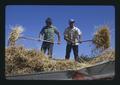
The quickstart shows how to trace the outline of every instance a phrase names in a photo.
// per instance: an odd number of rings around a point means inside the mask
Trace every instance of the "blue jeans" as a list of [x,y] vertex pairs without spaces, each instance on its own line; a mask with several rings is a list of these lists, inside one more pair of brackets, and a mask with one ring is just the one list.
[[72,50],[73,48],[74,58],[77,62],[78,58],[78,45],[67,44],[66,48],[66,52],[65,59],[69,59],[70,57],[71,48]]
[[53,48],[54,43],[53,45],[53,43],[45,42],[43,42],[41,47],[41,51],[45,53],[46,53],[46,50],[48,50],[48,54],[50,57],[51,58],[52,58]]

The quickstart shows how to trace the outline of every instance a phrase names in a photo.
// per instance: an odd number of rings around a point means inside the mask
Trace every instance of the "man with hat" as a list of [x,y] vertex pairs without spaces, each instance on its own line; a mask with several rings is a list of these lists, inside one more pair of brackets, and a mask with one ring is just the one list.
[[78,46],[80,42],[81,44],[81,34],[82,34],[79,28],[78,28],[74,25],[75,23],[74,19],[70,19],[69,22],[69,26],[65,29],[64,34],[64,38],[67,42],[66,48],[66,52],[65,59],[66,59],[68,60],[70,57],[71,48],[72,50],[73,48],[74,56],[75,61],[78,61]]
[[45,53],[46,53],[46,50],[48,50],[49,59],[50,58],[52,58],[53,47],[54,43],[54,37],[56,33],[58,37],[58,43],[59,45],[61,41],[60,36],[60,34],[55,26],[52,25],[52,21],[51,18],[48,17],[45,22],[46,24],[47,25],[43,27],[39,35],[39,37],[42,36],[43,36],[43,37],[45,41],[44,40],[41,47],[41,51]]

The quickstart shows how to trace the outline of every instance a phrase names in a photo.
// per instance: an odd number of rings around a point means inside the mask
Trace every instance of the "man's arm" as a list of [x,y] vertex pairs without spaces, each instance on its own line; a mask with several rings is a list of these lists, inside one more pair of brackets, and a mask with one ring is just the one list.
[[57,34],[58,38],[58,44],[62,43],[61,42],[61,37],[59,31],[58,32],[55,28],[55,33]]
[[78,38],[80,44],[81,42],[82,44],[82,37],[83,36],[79,35],[79,40]]
[[64,39],[68,42],[73,42],[67,38],[65,34],[64,37]]
[[44,26],[41,31],[39,33],[39,38],[41,38],[41,34],[43,37],[44,31]]
[[64,32],[64,39],[68,42],[73,42],[67,37],[69,37],[68,33],[67,30],[68,32],[67,27]]
[[82,31],[81,33],[80,29],[78,29],[78,34],[79,36],[78,37],[79,43],[83,43],[81,42],[82,40]]

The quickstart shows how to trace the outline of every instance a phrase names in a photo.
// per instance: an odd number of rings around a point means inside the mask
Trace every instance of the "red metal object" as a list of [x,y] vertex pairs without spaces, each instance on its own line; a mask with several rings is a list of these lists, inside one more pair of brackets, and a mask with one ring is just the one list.
[[111,76],[101,77],[90,76],[86,76],[86,75],[78,71],[77,71],[73,74],[72,79],[75,80],[112,80],[113,79],[113,75],[111,78]]
[[73,74],[72,79],[75,80],[85,80],[85,75],[77,71]]

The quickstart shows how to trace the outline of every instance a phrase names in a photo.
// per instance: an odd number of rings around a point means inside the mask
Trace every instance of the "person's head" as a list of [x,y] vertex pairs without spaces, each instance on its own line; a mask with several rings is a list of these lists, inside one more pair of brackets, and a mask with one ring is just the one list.
[[47,26],[51,26],[52,25],[52,21],[51,18],[48,17],[46,20],[47,21],[45,21]]
[[70,19],[69,22],[69,26],[72,28],[73,27],[75,22],[74,19]]

